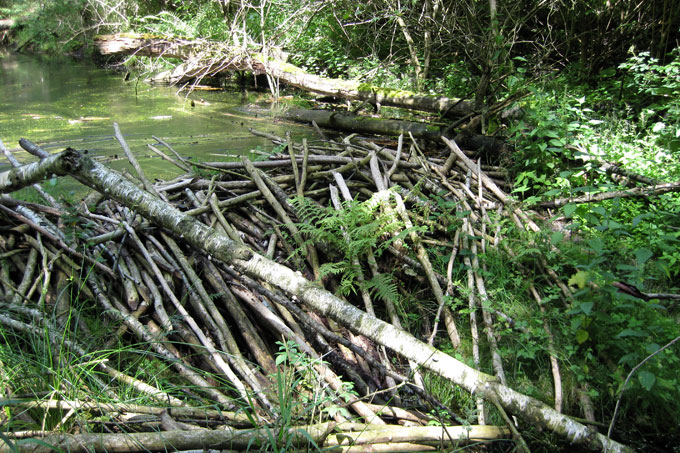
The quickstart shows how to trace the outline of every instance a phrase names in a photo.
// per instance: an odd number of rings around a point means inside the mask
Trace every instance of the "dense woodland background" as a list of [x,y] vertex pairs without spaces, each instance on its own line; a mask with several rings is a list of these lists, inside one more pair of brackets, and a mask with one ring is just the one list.
[[[613,182],[605,168],[620,167],[649,184],[680,182],[680,2],[665,0],[546,0],[532,1],[476,0],[258,1],[208,1],[58,0],[50,1],[0,1],[0,18],[13,18],[11,44],[20,50],[91,58],[145,76],[180,63],[172,59],[139,57],[111,60],[97,55],[93,41],[96,34],[128,32],[227,44],[276,55],[287,52],[289,62],[317,75],[362,81],[373,85],[474,101],[476,121],[453,124],[450,118],[382,108],[381,115],[430,122],[504,140],[506,147],[480,156],[485,163],[501,166],[508,173],[509,192],[526,207],[545,205],[552,200],[626,189],[630,177]],[[490,298],[498,310],[511,315],[512,323],[499,318],[496,331],[510,387],[551,404],[552,393],[544,321],[550,323],[563,372],[564,412],[585,418],[580,396],[587,393],[601,431],[606,433],[617,401],[621,401],[614,435],[623,442],[648,451],[679,451],[680,363],[677,344],[669,347],[629,373],[644,360],[680,335],[678,299],[670,296],[680,293],[680,196],[673,192],[655,196],[618,197],[595,203],[568,203],[551,207],[539,233],[520,231],[501,219],[495,219],[503,234],[504,248],[480,253]],[[555,287],[544,292],[541,319],[527,307],[532,298],[529,285],[542,286],[537,256],[543,256],[547,267],[572,289],[569,306],[550,302],[561,298]],[[428,379],[429,393],[474,420],[475,401],[436,377]],[[417,336],[428,336],[417,298],[402,295],[399,312],[405,328]],[[0,385],[10,385],[17,394],[47,391],[50,383],[17,384],[20,374],[0,372]],[[13,346],[7,329],[0,327],[0,368],[23,355]],[[530,433],[526,435],[532,449],[550,451],[564,446],[559,439]],[[435,243],[427,245],[437,271],[446,276],[449,251]],[[452,233],[463,214],[443,199],[433,200],[446,215]],[[436,347],[470,363],[470,348],[456,349],[444,338]],[[467,296],[464,292],[448,301],[463,314],[467,308]],[[27,372],[41,374],[40,367],[48,365],[35,358],[25,364]],[[453,268],[453,280],[467,282],[466,268]],[[293,101],[298,105],[311,105],[312,100],[302,95]],[[482,369],[491,371],[491,357],[483,357]],[[311,236],[328,233],[320,228],[305,232]],[[503,110],[492,109],[509,99]]]

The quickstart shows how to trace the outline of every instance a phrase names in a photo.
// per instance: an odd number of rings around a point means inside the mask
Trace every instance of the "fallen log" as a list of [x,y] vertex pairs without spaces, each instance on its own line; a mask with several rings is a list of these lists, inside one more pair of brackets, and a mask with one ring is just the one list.
[[[168,229],[175,235],[231,265],[238,271],[251,275],[280,289],[304,303],[318,313],[329,317],[339,323],[460,386],[469,392],[502,407],[509,413],[522,417],[531,425],[554,432],[576,445],[608,451],[631,451],[629,448],[558,412],[540,401],[522,394],[502,384],[494,377],[481,372],[417,339],[410,334],[364,312],[305,278],[298,272],[239,246],[222,234],[201,224],[192,218],[141,190],[122,176],[74,150],[69,150],[58,155],[52,160],[53,172],[59,174],[70,174],[85,184],[135,210],[153,222]],[[389,199],[389,192],[377,195]],[[33,183],[27,179],[26,184]]]
[[292,86],[318,94],[338,97],[366,102],[376,105],[395,107],[436,113],[447,116],[464,116],[474,111],[473,102],[441,96],[426,95],[403,90],[398,90],[376,86],[358,81],[326,78],[311,74],[298,67],[275,58],[214,42],[198,40],[188,41],[174,38],[130,33],[124,34],[102,35],[95,37],[95,43],[103,55],[119,54],[177,58],[186,61],[174,69],[159,74],[150,80],[154,83],[164,83],[175,84],[224,72],[237,71],[250,71],[257,74],[267,73],[275,79]]
[[410,133],[416,138],[435,140],[440,137],[442,131],[439,127],[417,122],[397,120],[379,119],[358,115],[351,113],[326,110],[290,109],[282,114],[283,119],[306,123],[314,122],[321,127],[343,131],[380,135],[397,136]]
[[[419,139],[436,140],[443,136],[448,136],[448,128],[433,125],[420,122],[369,117],[343,111],[302,109],[289,109],[278,116],[286,120],[309,124],[319,127],[341,131],[398,137],[400,134],[409,135]],[[459,133],[454,140],[465,149],[484,156],[497,155],[505,151],[508,147],[507,143],[499,138],[469,133]],[[269,115],[269,110],[249,107],[248,111],[263,115]],[[257,162],[256,165],[273,166],[275,162]]]
[[11,19],[1,19],[0,22],[0,31],[3,31],[8,30],[15,26],[15,20]]
[[[331,431],[343,429],[344,425],[331,422],[314,425],[297,426],[288,428],[285,433],[272,433],[267,428],[255,429],[235,429],[231,428],[211,430],[207,429],[177,429],[158,432],[132,433],[48,435],[42,438],[39,443],[17,443],[14,450],[7,445],[0,446],[0,452],[8,452],[12,451],[38,453],[62,450],[72,452],[107,452],[116,451],[129,453],[138,452],[198,450],[233,450],[242,451],[251,450],[268,445],[275,434],[288,438],[288,447],[327,447],[332,451],[344,451],[337,447],[347,447],[355,445],[382,445],[387,442],[394,443],[410,442],[421,446],[417,451],[429,450],[428,444],[439,445],[468,445],[483,441],[507,438],[509,434],[509,429],[495,426],[407,427],[400,426],[388,431],[383,431],[382,427],[352,423],[346,424],[349,431],[331,435]],[[401,451],[394,447],[388,451]]]
[[666,183],[640,187],[635,187],[630,189],[611,191],[607,191],[593,194],[589,194],[577,197],[570,197],[535,203],[533,206],[537,208],[558,208],[567,204],[593,203],[616,198],[642,198],[680,191],[680,181],[676,182]]

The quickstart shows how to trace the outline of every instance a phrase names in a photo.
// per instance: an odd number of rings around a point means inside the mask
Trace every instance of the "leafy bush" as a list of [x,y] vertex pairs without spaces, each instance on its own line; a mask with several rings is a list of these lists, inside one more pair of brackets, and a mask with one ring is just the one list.
[[660,144],[676,155],[680,152],[680,48],[676,48],[672,53],[673,58],[670,63],[662,65],[647,52],[642,52],[631,57],[618,67],[625,72],[625,77],[621,82],[622,97],[639,115],[640,121],[638,125],[647,134],[656,138]]
[[[573,385],[587,385],[592,398],[606,414],[612,414],[616,400],[621,397],[623,418],[617,424],[620,433],[633,425],[657,437],[674,429],[674,415],[680,411],[677,345],[655,356],[636,372],[623,393],[625,378],[643,359],[680,335],[675,307],[671,304],[634,297],[617,289],[619,282],[644,292],[677,292],[680,264],[680,195],[673,193],[651,198],[620,198],[598,203],[568,204],[553,214],[556,231],[529,240],[539,248],[511,247],[523,250],[514,258],[530,270],[534,265],[536,252],[546,257],[555,272],[569,282],[575,292],[568,306],[551,303],[559,298],[559,293],[543,293],[544,302],[550,302],[546,315],[554,329],[562,363],[567,363]],[[568,197],[629,188],[613,179],[599,168],[602,162],[614,163],[628,170],[658,181],[676,181],[680,179],[680,158],[676,142],[680,136],[680,62],[677,51],[671,64],[660,65],[645,52],[633,57],[619,67],[603,71],[588,84],[578,81],[567,71],[553,81],[531,88],[531,95],[522,105],[524,117],[509,130],[516,146],[513,161],[516,195],[529,203],[557,197]],[[515,340],[520,352],[509,350],[522,363],[529,357],[537,357],[536,350],[525,345],[540,343],[540,327],[528,322],[520,290],[508,276],[503,282],[504,288],[517,295],[517,302],[502,307],[529,329],[530,338]],[[516,334],[504,337],[512,343]],[[536,380],[530,378],[525,381],[535,386]],[[494,268],[493,275],[498,278],[498,269]]]

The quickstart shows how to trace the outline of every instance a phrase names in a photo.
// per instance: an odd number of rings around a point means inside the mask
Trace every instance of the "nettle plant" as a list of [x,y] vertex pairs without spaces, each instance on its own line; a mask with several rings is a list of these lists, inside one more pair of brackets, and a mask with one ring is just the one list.
[[[574,293],[568,308],[559,310],[552,316],[563,344],[561,351],[577,381],[590,385],[592,396],[610,412],[620,397],[623,413],[637,418],[641,425],[661,432],[669,427],[666,423],[678,409],[677,346],[669,347],[636,368],[646,358],[680,335],[674,305],[632,296],[618,290],[616,283],[621,282],[645,292],[672,292],[680,272],[680,232],[677,221],[680,216],[680,198],[676,193],[648,198],[620,198],[594,204],[566,204],[555,215],[568,223],[563,231],[549,233],[550,248],[560,249],[552,260],[554,270],[568,281]],[[677,57],[668,65],[661,66],[641,53],[621,66],[627,72],[624,81],[612,79],[596,88],[564,84],[569,88],[537,89],[526,106],[523,121],[511,130],[517,148],[515,193],[529,203],[544,199],[623,189],[607,175],[600,171],[598,162],[615,162],[629,170],[660,181],[674,181],[680,177],[680,160],[671,143],[677,138],[679,86]],[[614,102],[615,108],[604,112],[598,107],[605,99]],[[623,86],[624,102],[614,101]],[[626,379],[633,369],[633,373],[624,390]]]
[[[578,146],[584,138],[595,135],[595,128],[602,123],[585,104],[585,97],[578,97],[568,94],[560,94],[553,90],[543,90],[533,89],[534,94],[530,103],[525,106],[525,116],[508,131],[514,142],[517,152],[514,158],[515,181],[513,193],[525,198],[542,195],[549,196],[574,193],[591,181],[587,170],[577,158],[580,152]],[[531,202],[533,198],[524,200]]]

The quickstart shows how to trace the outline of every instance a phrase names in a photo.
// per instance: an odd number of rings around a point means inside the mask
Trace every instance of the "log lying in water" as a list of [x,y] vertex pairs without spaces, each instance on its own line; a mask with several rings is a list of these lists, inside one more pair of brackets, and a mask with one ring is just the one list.
[[197,40],[189,41],[138,34],[126,33],[125,34],[101,35],[95,38],[95,42],[102,54],[118,54],[173,57],[186,61],[174,69],[158,75],[151,80],[155,82],[174,84],[223,72],[242,70],[268,74],[284,83],[310,92],[394,107],[437,113],[442,115],[463,116],[474,111],[472,102],[458,99],[420,94],[408,91],[390,89],[356,81],[326,78],[311,74],[298,67],[275,58],[214,42]]
[[417,122],[385,119],[377,119],[345,112],[340,112],[325,110],[291,109],[283,113],[282,118],[299,122],[310,123],[314,122],[321,127],[343,131],[381,135],[397,136],[410,133],[416,138],[434,140],[440,138],[441,132],[439,127]]
[[[230,288],[215,280],[219,293],[229,300],[225,305],[236,304],[237,297],[272,329],[289,339],[294,339],[304,353],[313,358],[318,356],[305,340],[303,329],[293,319],[290,312],[307,319],[297,305],[289,300],[301,302],[317,316],[325,316],[410,361],[417,372],[419,365],[460,386],[475,396],[497,404],[508,412],[522,417],[533,426],[553,431],[575,444],[612,451],[629,451],[625,447],[560,413],[541,402],[513,390],[496,377],[481,372],[419,340],[402,329],[359,309],[296,272],[266,256],[246,248],[241,244],[248,236],[257,235],[258,227],[249,227],[242,237],[232,226],[245,221],[220,210],[235,203],[232,199],[218,201],[210,196],[203,201],[196,199],[199,209],[189,213],[180,211],[140,189],[120,175],[74,151],[68,151],[52,158],[39,169],[46,173],[71,174],[85,184],[123,204],[116,209],[138,212],[153,223],[164,228],[191,250],[207,252],[208,256],[196,257],[208,267],[205,273],[218,275],[233,282]],[[397,176],[398,162],[401,158],[401,147],[395,154],[383,149],[377,150],[385,161],[381,166],[376,153],[368,153],[361,160],[330,170],[311,168],[306,161],[308,150],[303,142],[303,156],[295,156],[295,147],[290,141],[288,148],[292,162],[302,158],[300,173],[295,163],[293,174],[274,179],[245,162],[246,174],[250,176],[278,216],[283,219],[296,211],[280,184],[286,184],[301,194],[311,194],[303,181],[334,180],[351,199],[349,191],[341,182],[343,172],[350,171],[373,183],[361,188],[370,194],[369,202],[401,217],[407,226],[410,220],[399,194],[386,189],[386,182]],[[268,408],[267,396],[258,388],[258,377],[236,359],[229,361],[241,376],[235,376],[226,363],[218,363],[215,347],[203,330],[225,334],[229,331],[221,328],[220,313],[210,306],[211,296],[203,289],[196,288],[188,297],[194,310],[203,314],[206,324],[203,329],[193,321],[188,337],[201,343],[201,356],[221,373],[226,374],[237,389],[245,388],[241,379],[253,387],[259,406]],[[146,243],[140,240],[134,227],[124,221],[123,228],[136,243],[133,255],[143,254],[145,258],[140,265],[157,275],[169,298],[173,293],[155,262],[175,273],[183,273],[193,288],[202,282],[190,273],[191,265],[182,263],[182,255],[165,234],[160,234],[180,263],[174,265],[172,255],[156,260],[147,247],[163,253],[164,247],[155,244],[153,236],[145,233]],[[456,159],[487,188],[486,195],[477,197],[466,195],[465,186],[447,180],[444,186],[465,203],[486,207],[491,193],[499,204],[506,204],[519,223],[525,216],[488,177],[458,150],[454,143],[446,141]],[[133,317],[122,304],[109,304],[96,275],[92,276],[91,291],[102,306],[125,322],[127,326],[159,350],[160,357],[175,357],[161,342],[156,342],[146,327]],[[425,190],[436,175],[448,172],[450,168],[423,163],[426,171],[414,176]],[[410,234],[423,270],[434,289],[438,284],[416,235]],[[372,424],[380,420],[372,409],[356,398],[349,397],[350,407]],[[214,223],[222,226],[225,233],[206,227],[192,216],[214,212]],[[321,362],[313,367],[334,389],[337,379],[330,368]],[[290,235],[278,235],[282,244],[299,240],[290,221],[284,220],[284,225],[273,224],[274,230],[284,226],[290,229]],[[147,289],[139,292],[160,310],[163,300],[151,301],[151,284]],[[175,306],[183,320],[192,320],[191,316],[177,299]],[[34,183],[36,172],[16,171],[12,175],[30,175],[25,184]],[[179,321],[166,316],[158,318],[168,323],[168,334]],[[228,406],[230,401],[217,391],[216,400]],[[185,369],[184,374],[200,384],[200,377]],[[220,340],[226,352],[231,340],[225,338]],[[162,193],[145,181],[147,191]],[[2,319],[10,327],[20,329],[21,325]],[[331,337],[324,326],[316,326],[323,335]],[[464,235],[473,238],[476,233],[471,227]],[[365,144],[354,148],[354,152],[366,151]],[[273,304],[279,305],[280,317],[274,314]],[[253,248],[264,247],[258,240],[252,242]],[[306,243],[297,245],[302,250],[311,250]],[[313,268],[312,252],[305,255]],[[210,267],[211,257],[218,258],[215,266]],[[270,218],[261,213],[258,222]],[[408,175],[401,175],[406,184],[410,181]],[[340,151],[351,144],[338,145]],[[17,188],[16,179],[8,187]],[[182,363],[178,361],[174,365],[182,370]],[[371,366],[379,366],[379,361],[371,361]],[[480,219],[473,213],[470,221]],[[129,268],[123,275],[135,273]],[[143,387],[152,394],[156,391]],[[352,343],[342,343],[349,348]]]

